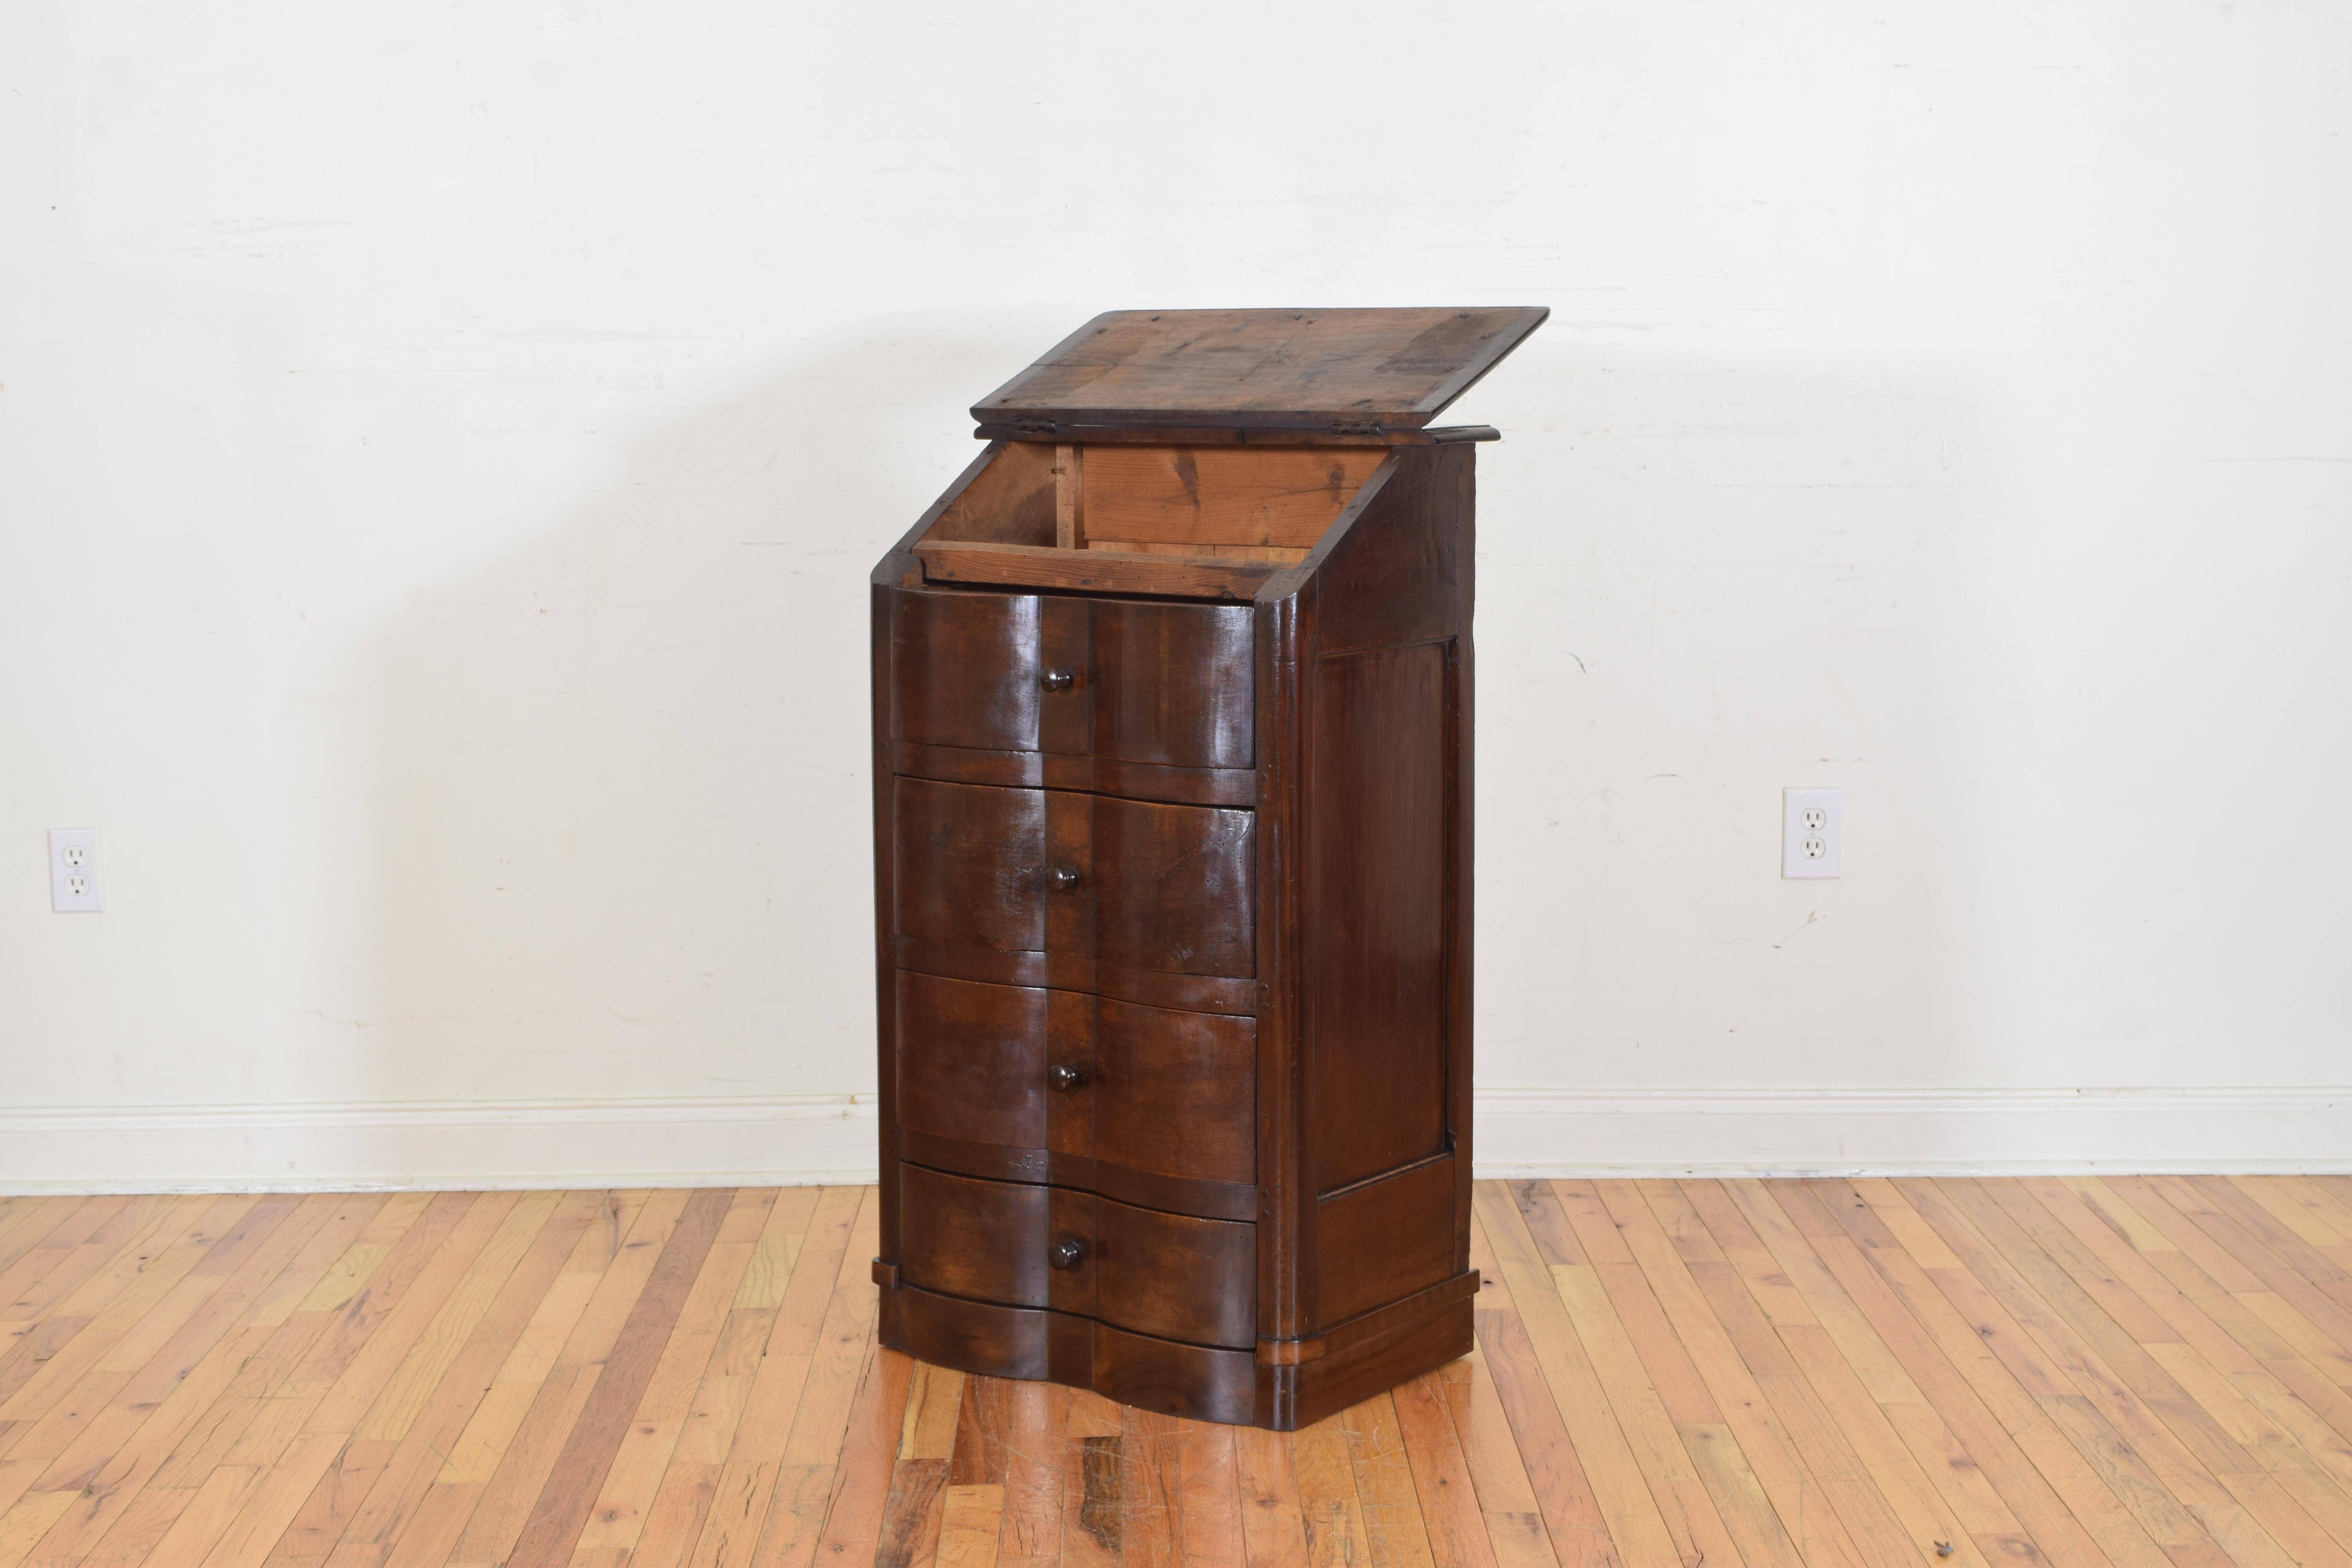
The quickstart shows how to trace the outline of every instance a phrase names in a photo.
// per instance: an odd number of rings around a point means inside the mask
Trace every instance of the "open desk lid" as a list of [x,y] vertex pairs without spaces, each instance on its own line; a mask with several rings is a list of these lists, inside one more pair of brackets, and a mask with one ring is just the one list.
[[1419,431],[1548,318],[1548,307],[1407,309],[1130,310],[1107,312],[1092,321],[971,409],[982,436],[1079,440],[1127,433],[1226,430],[1305,440],[1377,437]]

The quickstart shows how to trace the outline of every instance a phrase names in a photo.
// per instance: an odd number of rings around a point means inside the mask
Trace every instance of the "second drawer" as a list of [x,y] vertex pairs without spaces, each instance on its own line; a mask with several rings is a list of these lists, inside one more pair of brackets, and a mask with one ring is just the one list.
[[898,962],[904,968],[969,980],[1099,993],[1150,1005],[1238,1015],[1255,1011],[1255,816],[1250,810],[1161,804],[1076,792],[962,784],[900,776],[892,788],[893,904]]
[[1086,1316],[1131,1331],[1201,1345],[1249,1348],[1255,1341],[1255,1225],[1198,1218],[1140,1208],[1064,1188],[974,1180],[902,1164],[899,1184],[899,1266],[908,1283],[932,1291],[1011,1306],[1044,1308]]

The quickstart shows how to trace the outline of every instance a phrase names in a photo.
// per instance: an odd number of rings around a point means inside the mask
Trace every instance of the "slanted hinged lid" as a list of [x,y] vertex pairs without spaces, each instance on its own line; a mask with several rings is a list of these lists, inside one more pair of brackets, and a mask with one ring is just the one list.
[[1392,438],[1419,431],[1549,317],[1544,306],[1412,309],[1123,310],[1097,317],[971,410],[983,436],[1085,440],[1160,433],[1230,431],[1251,438],[1311,440]]

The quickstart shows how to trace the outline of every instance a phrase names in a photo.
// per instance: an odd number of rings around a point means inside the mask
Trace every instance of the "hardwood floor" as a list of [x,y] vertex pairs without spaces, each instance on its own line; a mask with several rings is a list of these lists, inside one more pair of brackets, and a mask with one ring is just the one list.
[[342,1568],[768,1568],[808,1564],[1493,1565],[1964,1564],[2352,1566],[2352,1177],[1486,1183],[1479,1191],[1480,1353],[1291,1436],[1163,1418],[1047,1385],[966,1377],[874,1350],[871,1189],[0,1199],[0,1567]]

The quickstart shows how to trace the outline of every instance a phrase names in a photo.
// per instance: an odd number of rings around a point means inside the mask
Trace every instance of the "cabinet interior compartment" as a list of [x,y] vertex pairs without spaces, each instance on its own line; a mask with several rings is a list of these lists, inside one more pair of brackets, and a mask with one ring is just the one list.
[[1382,447],[1162,446],[1139,444],[1065,445],[1010,441],[956,497],[914,548],[926,581],[1245,601],[1274,573],[1305,559],[1390,455]]

